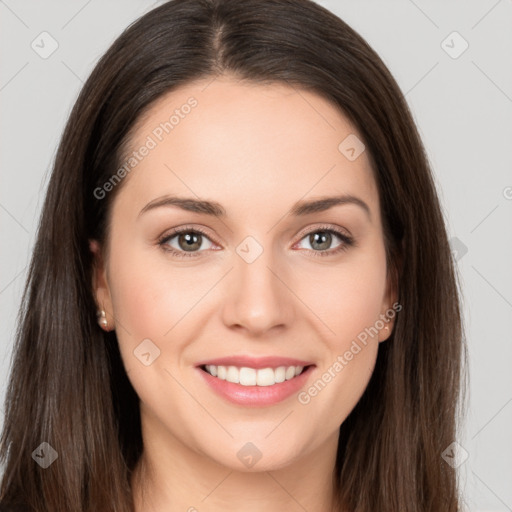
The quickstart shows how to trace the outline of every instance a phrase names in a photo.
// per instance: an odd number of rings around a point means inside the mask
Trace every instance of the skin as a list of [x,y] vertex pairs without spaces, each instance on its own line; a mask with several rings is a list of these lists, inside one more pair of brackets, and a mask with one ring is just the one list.
[[[125,178],[113,204],[107,248],[90,241],[96,260],[94,286],[98,306],[106,311],[110,329],[115,328],[125,369],[140,399],[144,453],[132,481],[137,512],[177,510],[312,511],[332,511],[334,491],[332,479],[339,427],[357,403],[368,383],[376,361],[379,343],[390,337],[393,321],[368,340],[366,346],[307,404],[300,404],[296,394],[273,406],[248,407],[232,404],[212,391],[199,376],[195,366],[202,360],[237,354],[286,356],[307,360],[316,365],[303,390],[308,388],[346,352],[359,333],[372,326],[396,301],[395,285],[387,277],[378,192],[367,151],[351,162],[337,148],[350,133],[362,138],[341,112],[321,96],[281,84],[263,85],[237,81],[235,77],[225,76],[189,84],[164,96],[136,123],[129,147],[137,150],[159,124],[193,95],[199,103]],[[190,259],[173,257],[158,244],[158,237],[185,224],[204,228],[208,235]],[[175,206],[155,208],[139,215],[146,204],[167,194],[218,201],[227,211],[226,218],[185,211]],[[295,201],[351,193],[369,205],[370,216],[356,204],[345,204],[302,217],[287,215]],[[330,245],[318,248],[307,235],[321,231],[323,224],[351,235],[357,245],[321,258],[313,252],[333,251],[344,242],[333,235]],[[246,236],[252,236],[264,250],[256,260],[249,264],[235,251]],[[146,367],[132,352],[146,338],[160,349],[160,356]],[[253,468],[244,467],[236,453],[249,441],[263,454]],[[177,235],[166,245],[186,252]]]

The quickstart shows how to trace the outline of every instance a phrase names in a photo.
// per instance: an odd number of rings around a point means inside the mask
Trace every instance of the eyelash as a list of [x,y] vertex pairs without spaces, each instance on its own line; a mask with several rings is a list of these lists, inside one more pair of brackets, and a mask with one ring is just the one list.
[[[299,242],[306,236],[319,232],[334,234],[340,238],[342,242],[339,246],[334,249],[321,251],[307,250],[313,253],[315,257],[320,257],[331,256],[347,250],[348,248],[356,245],[353,237],[347,235],[336,229],[334,229],[328,226],[320,226],[303,234],[299,240]],[[182,233],[194,233],[203,235],[211,241],[209,236],[202,228],[185,226],[164,235],[158,239],[158,244],[164,251],[169,253],[176,257],[181,258],[197,257],[202,251],[190,252],[182,251],[178,251],[166,245],[168,241]]]

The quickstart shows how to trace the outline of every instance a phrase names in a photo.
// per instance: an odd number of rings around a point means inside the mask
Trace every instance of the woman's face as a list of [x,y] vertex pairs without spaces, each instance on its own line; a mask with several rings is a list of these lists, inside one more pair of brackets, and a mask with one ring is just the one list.
[[[108,252],[103,265],[98,257],[95,283],[97,300],[115,329],[125,369],[139,397],[144,432],[165,451],[169,447],[239,470],[264,470],[281,468],[327,446],[331,452],[337,441],[339,427],[357,403],[371,378],[380,341],[387,339],[394,323],[381,321],[397,299],[386,278],[386,263],[378,194],[368,156],[355,129],[333,105],[315,94],[283,85],[254,85],[224,77],[190,84],[161,98],[138,122],[130,143],[122,186],[113,179],[103,190],[121,187],[112,205]],[[345,202],[330,200],[341,196],[353,197]],[[91,249],[98,255],[98,246],[92,242]]]

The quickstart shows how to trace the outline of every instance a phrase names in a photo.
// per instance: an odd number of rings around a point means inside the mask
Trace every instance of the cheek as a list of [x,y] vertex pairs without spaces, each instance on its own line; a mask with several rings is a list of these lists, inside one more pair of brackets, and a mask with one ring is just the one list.
[[152,248],[150,254],[147,249],[135,249],[123,251],[123,244],[119,243],[112,249],[109,281],[114,312],[121,324],[136,338],[147,337],[161,340],[169,336],[174,326],[193,308],[210,285],[207,276],[193,270],[175,267],[166,259],[165,254],[157,254],[158,248]]
[[311,384],[299,397],[299,402],[304,405],[313,404],[319,414],[325,414],[331,427],[336,428],[345,420],[359,400],[367,386],[374,368],[379,346],[375,325],[382,311],[382,303],[386,286],[386,268],[384,246],[376,242],[369,250],[360,252],[353,258],[348,258],[335,271],[331,269],[324,281],[329,284],[323,287],[323,291],[309,283],[306,288],[310,290],[308,297],[309,303],[315,306],[315,311],[330,329],[324,338],[324,343],[327,349],[316,378]]
[[332,266],[317,267],[314,272],[301,271],[300,284],[297,293],[304,301],[315,315],[324,325],[321,331],[326,332],[326,336],[332,349],[340,350],[361,332],[375,325],[382,311],[382,306],[386,285],[386,267],[384,247],[376,243],[364,251],[354,252],[338,265]]
[[[163,370],[168,370],[180,363],[180,359],[186,351],[191,329],[201,310],[202,300],[218,279],[218,275],[213,270],[206,267],[181,267],[169,261],[165,254],[157,253],[158,248],[153,249],[132,247],[120,237],[112,240],[109,273],[109,283],[120,351],[126,372],[130,374],[130,379],[142,400],[146,394],[149,401],[154,389],[167,389],[171,376]],[[148,366],[144,366],[136,355],[145,353],[149,350],[159,356]]]
[[325,335],[321,338],[324,346],[323,355],[316,376],[310,387],[304,390],[298,397],[300,403],[304,405],[311,404],[319,415],[327,415],[330,427],[337,428],[345,419],[357,403],[367,386],[374,368],[379,346],[375,325],[382,311],[382,304],[386,287],[386,267],[384,246],[378,241],[346,258],[336,268],[326,266],[322,269],[317,268],[314,274],[303,272],[307,278],[301,280],[301,289],[298,293],[321,321],[314,320]]
[[148,263],[148,258],[142,252],[132,251],[122,251],[122,245],[112,246],[109,280],[119,348],[124,367],[130,381],[143,404],[153,404],[157,410],[165,410],[168,406],[165,401],[173,389],[171,375],[167,372],[173,372],[170,363],[175,353],[181,353],[180,337],[174,334],[173,328],[185,314],[182,289],[187,294],[187,287],[180,280],[179,272],[165,272],[160,268]]

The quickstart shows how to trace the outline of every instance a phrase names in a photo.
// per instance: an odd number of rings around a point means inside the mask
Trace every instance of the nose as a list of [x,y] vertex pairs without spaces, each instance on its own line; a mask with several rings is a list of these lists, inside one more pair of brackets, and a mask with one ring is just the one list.
[[254,261],[250,262],[237,254],[234,255],[234,267],[230,273],[226,285],[226,299],[223,305],[223,321],[228,328],[244,331],[251,336],[261,336],[272,330],[282,330],[291,325],[295,315],[294,298],[293,294],[287,286],[286,272],[283,265],[279,266],[272,256],[271,250],[264,250]]

